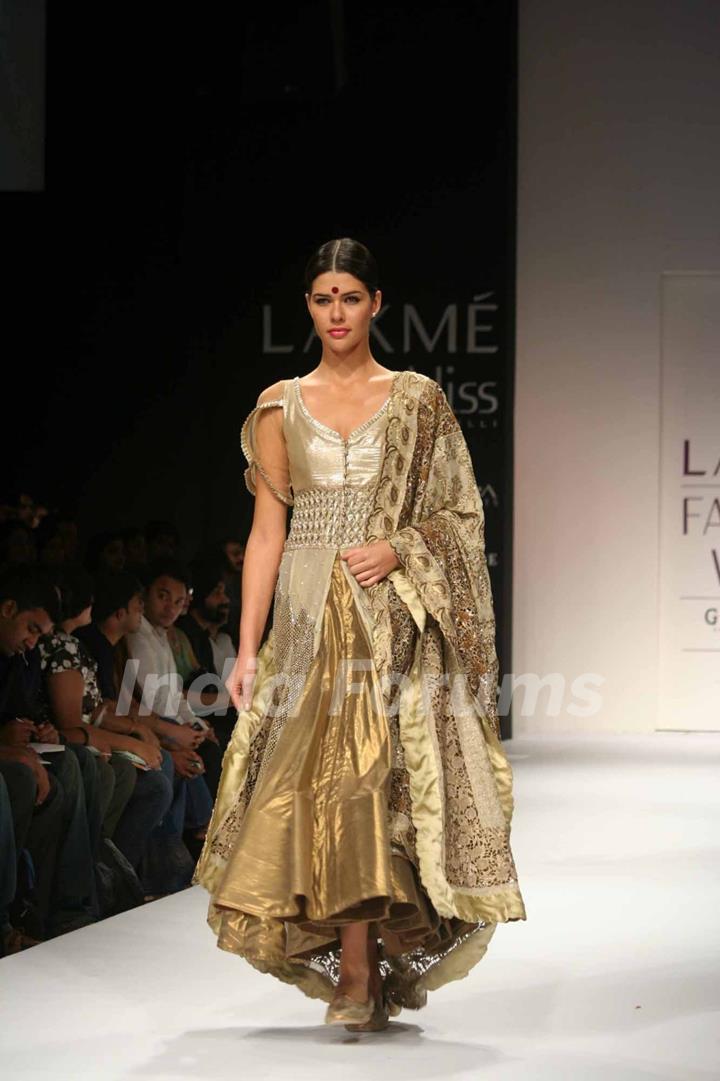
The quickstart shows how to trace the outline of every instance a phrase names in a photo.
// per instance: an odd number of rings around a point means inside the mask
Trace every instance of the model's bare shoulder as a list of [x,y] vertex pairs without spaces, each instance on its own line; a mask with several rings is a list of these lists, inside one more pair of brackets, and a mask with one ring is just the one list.
[[257,401],[257,406],[267,402],[281,400],[283,397],[286,380],[283,379],[278,381],[265,389],[259,395]]

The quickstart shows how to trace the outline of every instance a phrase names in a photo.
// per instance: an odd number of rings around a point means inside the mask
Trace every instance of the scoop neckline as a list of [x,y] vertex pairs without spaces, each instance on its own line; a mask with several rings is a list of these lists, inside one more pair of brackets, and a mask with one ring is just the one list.
[[300,376],[295,376],[293,381],[295,386],[297,400],[303,414],[309,422],[319,430],[334,437],[342,442],[350,442],[353,438],[367,429],[373,423],[387,410],[395,389],[398,371],[394,371],[389,394],[380,407],[368,418],[344,437],[336,430],[318,420],[310,413],[305,404],[300,387]]

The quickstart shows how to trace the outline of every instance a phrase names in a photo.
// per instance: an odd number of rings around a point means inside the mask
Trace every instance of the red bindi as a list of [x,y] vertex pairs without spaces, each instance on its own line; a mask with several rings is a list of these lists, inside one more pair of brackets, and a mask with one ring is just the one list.
[[339,292],[339,288],[337,286],[333,286],[331,290],[331,291],[333,294],[337,294]]

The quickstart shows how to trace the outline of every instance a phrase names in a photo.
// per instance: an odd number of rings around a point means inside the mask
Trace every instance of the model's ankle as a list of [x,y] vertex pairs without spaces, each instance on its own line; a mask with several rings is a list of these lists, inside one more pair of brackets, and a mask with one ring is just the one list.
[[370,977],[371,969],[369,965],[360,963],[361,964],[351,964],[341,967],[340,976],[340,981],[351,982],[367,982]]
[[371,980],[371,972],[368,965],[358,964],[353,964],[342,967],[337,986],[337,992],[345,994],[360,1001],[366,1001],[368,989]]

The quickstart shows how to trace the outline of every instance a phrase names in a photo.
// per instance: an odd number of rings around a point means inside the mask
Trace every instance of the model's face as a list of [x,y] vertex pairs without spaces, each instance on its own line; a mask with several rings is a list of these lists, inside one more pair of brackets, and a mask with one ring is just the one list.
[[152,625],[167,628],[172,626],[181,613],[186,599],[186,588],[183,583],[166,576],[161,576],[152,583],[148,589],[145,601],[145,616]]
[[8,656],[34,649],[40,635],[51,633],[53,625],[47,612],[43,609],[33,609],[18,611],[16,603],[10,600],[3,602],[0,608],[0,652]]
[[348,273],[327,272],[314,279],[311,292],[306,295],[307,305],[317,333],[324,347],[338,353],[348,352],[367,339],[373,315],[380,309],[381,303],[380,291],[371,299],[366,286],[358,279]]

